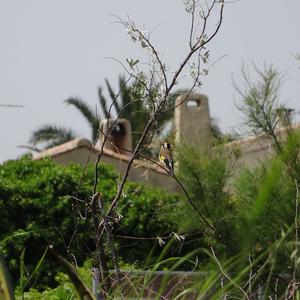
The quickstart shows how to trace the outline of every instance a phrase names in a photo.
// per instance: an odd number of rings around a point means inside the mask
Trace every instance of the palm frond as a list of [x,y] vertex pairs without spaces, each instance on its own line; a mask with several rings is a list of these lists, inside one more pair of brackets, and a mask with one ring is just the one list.
[[98,120],[97,116],[93,109],[86,103],[82,100],[78,98],[70,98],[64,101],[64,102],[68,104],[68,105],[72,105],[77,108],[80,112],[86,119],[88,123],[89,123],[91,127],[93,123],[95,123],[96,120]]
[[64,102],[68,104],[68,105],[72,105],[78,109],[82,115],[83,115],[90,126],[92,130],[92,140],[94,141],[97,136],[98,129],[100,121],[100,120],[97,115],[93,110],[93,109],[89,107],[89,105],[82,100],[77,98],[70,98],[64,101]]
[[100,86],[98,89],[98,94],[100,105],[101,108],[104,114],[105,118],[109,118],[110,116],[110,114],[107,108],[107,101],[105,97],[104,97],[102,93],[102,89]]
[[60,126],[50,124],[46,124],[33,132],[29,140],[29,143],[35,146],[35,145],[43,143],[49,143],[43,148],[46,149],[61,144],[76,138],[77,134],[71,129],[70,129]]
[[18,148],[21,148],[26,149],[31,151],[36,152],[38,153],[42,151],[42,150],[35,146],[27,145],[18,145]]
[[121,76],[119,78],[119,92],[121,96],[121,103],[122,107],[124,107],[128,105],[132,100],[131,93],[134,87],[134,84],[128,87],[126,82],[125,77]]
[[108,80],[106,78],[105,81],[110,97],[113,104],[117,113],[118,115],[120,111],[120,108],[117,97],[110,84]]

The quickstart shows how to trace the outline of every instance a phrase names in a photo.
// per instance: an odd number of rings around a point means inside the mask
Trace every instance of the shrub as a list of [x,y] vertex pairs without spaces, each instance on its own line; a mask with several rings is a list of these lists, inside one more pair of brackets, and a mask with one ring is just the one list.
[[[297,161],[293,160],[295,156],[295,151],[299,152],[299,135],[292,135],[286,142],[282,142],[282,152],[263,162],[256,169],[241,168],[234,178],[231,173],[232,156],[225,152],[220,148],[216,148],[207,155],[200,153],[189,147],[182,149],[179,155],[179,176],[194,204],[205,217],[210,224],[214,226],[215,232],[209,229],[195,210],[182,199],[174,206],[170,207],[172,220],[176,220],[178,231],[184,231],[190,234],[199,232],[198,239],[193,242],[193,248],[202,247],[208,249],[212,246],[220,259],[230,259],[236,255],[240,255],[240,263],[231,273],[235,274],[248,266],[250,257],[255,263],[252,271],[260,270],[260,278],[264,280],[278,278],[282,275],[291,275],[296,270],[297,275],[299,262],[298,253],[298,230],[299,214],[296,209],[299,198],[299,166]],[[205,264],[205,260],[200,257],[200,263]]]
[[178,177],[186,190],[193,204],[210,225],[214,227],[216,232],[213,232],[200,216],[198,212],[192,207],[186,198],[181,199],[174,206],[167,208],[171,211],[170,216],[177,224],[177,230],[180,232],[185,232],[190,235],[195,239],[191,246],[185,250],[191,251],[196,247],[207,247],[213,245],[221,248],[228,253],[236,253],[236,243],[232,234],[234,224],[235,212],[235,206],[232,200],[231,195],[226,187],[226,184],[231,174],[230,163],[233,158],[220,147],[217,147],[208,155],[187,145],[179,149],[178,154],[179,170]]
[[[8,161],[0,166],[0,209],[1,213],[0,224],[0,247],[16,284],[19,272],[19,262],[21,253],[25,247],[25,262],[28,273],[32,272],[35,265],[49,244],[53,244],[58,251],[72,260],[75,256],[79,265],[94,251],[94,244],[92,238],[92,228],[88,216],[87,220],[81,220],[74,209],[74,200],[68,196],[77,194],[78,198],[85,200],[92,195],[94,176],[94,166],[88,167],[79,190],[78,188],[83,172],[82,167],[74,164],[67,166],[57,165],[49,159],[34,161],[27,157],[14,161]],[[115,234],[128,236],[147,237],[169,234],[170,226],[166,222],[156,221],[155,217],[157,210],[167,202],[175,201],[176,196],[171,196],[157,189],[143,186],[136,183],[127,183],[120,204],[119,212],[124,217],[115,228]],[[139,244],[134,246],[125,239],[119,239],[118,244],[121,257],[124,262],[140,261],[145,257],[150,245],[159,244],[152,240],[139,240]],[[99,169],[100,179],[96,190],[101,192],[105,203],[108,204],[113,199],[117,183],[117,175],[112,167],[100,164]],[[55,285],[54,278],[58,268],[50,260],[46,258],[38,284]]]

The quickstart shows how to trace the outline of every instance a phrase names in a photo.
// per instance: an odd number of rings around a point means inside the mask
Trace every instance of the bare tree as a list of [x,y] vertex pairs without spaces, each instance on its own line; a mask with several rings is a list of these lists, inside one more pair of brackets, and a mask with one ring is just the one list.
[[[76,200],[74,207],[82,218],[86,218],[82,211],[89,211],[94,221],[94,238],[97,251],[97,263],[101,272],[102,284],[102,294],[108,294],[111,283],[106,279],[108,270],[104,250],[105,235],[115,267],[116,272],[118,272],[118,261],[111,233],[111,229],[115,220],[116,210],[131,168],[136,159],[142,157],[152,141],[155,134],[158,118],[164,114],[174,109],[174,106],[168,105],[168,97],[183,75],[188,74],[192,82],[186,97],[182,103],[195,88],[201,86],[201,77],[207,75],[208,71],[209,51],[206,47],[215,37],[219,31],[223,20],[224,0],[184,0],[185,11],[189,14],[191,20],[188,39],[188,49],[184,59],[178,65],[176,70],[172,70],[166,66],[156,45],[152,42],[151,34],[141,29],[129,18],[125,19],[117,18],[117,22],[125,27],[131,40],[143,49],[149,63],[145,64],[140,58],[128,59],[124,62],[119,61],[128,75],[128,82],[132,80],[137,82],[144,87],[139,98],[134,100],[143,102],[143,106],[147,111],[144,127],[134,147],[117,187],[117,192],[105,212],[102,206],[101,191],[97,191],[97,183],[101,179],[98,173],[98,166],[101,159],[105,142],[109,141],[111,133],[115,126],[122,111],[122,108],[115,119],[110,120],[110,125],[105,132],[101,132],[104,136],[104,140],[95,164],[95,172],[94,187],[89,201]],[[213,226],[208,223],[200,211],[200,215],[210,230],[214,230]],[[108,116],[114,105],[114,101],[108,109]],[[134,104],[129,101],[128,106]],[[115,96],[116,102],[119,95]]]

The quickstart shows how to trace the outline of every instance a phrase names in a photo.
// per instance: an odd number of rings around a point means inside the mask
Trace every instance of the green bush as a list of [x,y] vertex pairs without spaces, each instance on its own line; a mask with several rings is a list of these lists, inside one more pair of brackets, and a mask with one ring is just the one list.
[[198,212],[192,207],[186,198],[181,199],[174,205],[167,207],[170,211],[169,217],[177,224],[177,232],[186,232],[194,241],[189,242],[190,246],[185,249],[190,252],[197,247],[208,247],[212,245],[223,248],[223,251],[234,254],[236,251],[236,242],[232,234],[235,216],[235,206],[232,200],[231,195],[226,187],[226,183],[231,174],[230,163],[233,158],[220,147],[217,147],[208,155],[187,145],[178,150],[179,171],[177,175],[187,192],[193,204],[210,225],[214,227],[217,232],[213,232],[200,216]]
[[284,237],[285,242],[276,250],[276,258],[273,266],[274,272],[287,273],[291,272],[292,259],[295,243],[295,234],[296,202],[298,202],[297,195],[297,189],[293,178],[288,174],[288,170],[286,166],[282,165],[282,169],[274,170],[273,166],[277,164],[277,157],[252,170],[245,169],[236,180],[234,184],[236,209],[239,222],[237,231],[236,232],[239,236],[239,245],[240,251],[249,252],[258,255],[277,241]]
[[[90,214],[86,220],[81,219],[74,208],[74,200],[67,195],[72,195],[84,200],[92,195],[94,179],[94,167],[89,165],[82,180],[83,168],[78,165],[63,166],[56,164],[49,159],[34,161],[27,157],[14,161],[8,161],[0,166],[0,210],[1,214],[0,223],[0,245],[1,251],[8,265],[15,283],[17,282],[19,276],[20,254],[26,248],[24,260],[29,275],[48,245],[52,244],[60,253],[72,261],[75,255],[78,264],[82,264],[87,257],[92,254],[95,248],[92,238],[93,235]],[[115,227],[114,233],[120,235],[146,237],[170,234],[170,226],[155,217],[158,210],[166,202],[170,203],[177,198],[154,188],[145,187],[135,183],[128,183],[125,187],[118,211],[123,217]],[[141,261],[145,258],[150,246],[157,245],[157,241],[149,240],[139,240],[138,246],[134,241],[119,238],[117,241],[122,261],[126,262]],[[101,192],[104,203],[108,206],[115,194],[118,176],[112,167],[100,164],[97,191]],[[58,268],[49,259],[45,259],[38,283],[50,286],[55,284],[54,278]],[[80,209],[84,213],[84,204]]]
[[[297,242],[296,238],[299,233],[295,232],[295,218],[298,217],[295,210],[299,199],[299,164],[293,159],[298,148],[299,138],[292,137],[282,144],[282,153],[275,154],[272,158],[263,162],[254,169],[240,168],[238,173],[233,176],[231,167],[234,161],[234,156],[225,149],[216,148],[207,155],[189,147],[185,147],[179,153],[179,172],[178,176],[181,180],[194,204],[211,225],[215,228],[215,232],[209,229],[193,208],[187,204],[186,199],[182,199],[175,205],[169,206],[170,218],[176,221],[178,231],[194,236],[198,233],[197,239],[189,243],[193,248],[202,247],[209,249],[213,247],[220,259],[230,259],[235,255],[245,255],[235,271],[239,271],[249,264],[249,256],[257,263],[254,269],[259,269],[266,261],[270,261],[262,273],[266,280],[268,272],[275,278],[279,274],[290,274],[297,268],[299,262],[294,263],[298,255],[295,249]],[[270,248],[269,259],[265,257],[266,250]],[[264,254],[264,261],[258,258]],[[200,262],[205,263],[204,259],[200,258]]]

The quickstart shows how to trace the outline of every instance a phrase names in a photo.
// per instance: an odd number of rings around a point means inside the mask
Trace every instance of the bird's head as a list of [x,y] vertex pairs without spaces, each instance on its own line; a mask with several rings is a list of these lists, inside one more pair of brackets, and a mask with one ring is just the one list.
[[171,148],[171,144],[167,142],[165,142],[164,144],[163,142],[162,148],[165,149],[166,149],[170,150]]

